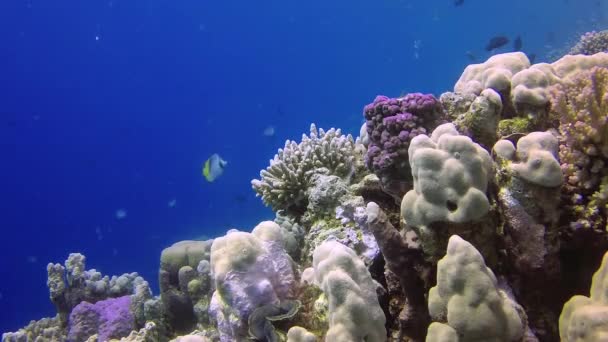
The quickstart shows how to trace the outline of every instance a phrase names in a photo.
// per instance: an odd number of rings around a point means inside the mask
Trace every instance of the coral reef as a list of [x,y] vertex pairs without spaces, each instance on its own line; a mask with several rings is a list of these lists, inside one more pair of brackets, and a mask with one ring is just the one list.
[[563,179],[558,158],[558,142],[556,137],[548,132],[533,132],[516,140],[517,150],[511,140],[499,140],[493,148],[498,166],[496,181],[500,188],[498,195],[498,202],[504,218],[503,229],[505,246],[508,257],[504,264],[510,271],[507,276],[521,304],[526,307],[530,323],[537,327],[544,327],[546,334],[553,336],[558,335],[553,323],[557,319],[556,314],[559,309],[554,298],[561,297],[559,288],[546,289],[543,284],[559,281],[561,269],[559,258],[560,243],[558,226],[560,195]]
[[207,312],[210,298],[208,294],[211,284],[210,268],[209,264],[210,258],[210,251],[213,240],[205,241],[181,241],[163,250],[161,254],[159,276],[162,308],[163,314],[170,327],[176,332],[183,333],[192,331],[197,324],[208,325],[209,319]]
[[608,74],[608,68],[594,68],[588,71],[583,71],[571,78],[569,82],[551,88],[552,118],[559,126],[560,140],[559,155],[566,181],[564,191],[568,199],[572,218],[571,227],[575,229],[582,228],[588,228],[604,231],[608,229],[608,224],[605,218],[608,212]]
[[134,318],[130,310],[131,300],[130,296],[124,296],[100,301],[93,304],[86,302],[82,302],[75,307],[70,314],[67,341],[82,341],[93,335],[97,335],[98,340],[106,341],[112,338],[118,338],[129,335],[131,331],[135,329]]
[[362,341],[382,341],[386,340],[385,317],[380,307],[376,293],[376,287],[369,273],[362,262],[352,250],[335,241],[328,241],[316,248],[314,253],[313,260],[316,281],[323,290],[329,301],[329,318],[330,326],[325,339],[339,342]]
[[[558,341],[599,341],[608,337],[606,288],[608,265],[608,54],[565,56],[550,64],[531,64],[522,52],[495,55],[483,63],[468,66],[451,92],[442,93],[440,99],[416,92],[399,98],[378,97],[363,110],[366,121],[357,140],[335,128],[325,131],[314,126],[299,144],[289,140],[251,186],[275,212],[274,221],[263,221],[251,230],[229,229],[225,235],[208,241],[182,241],[165,248],[160,255],[159,276],[160,294],[154,297],[147,282],[135,273],[110,278],[94,270],[85,270],[85,256],[72,253],[64,265],[48,264],[49,295],[58,315],[32,322],[18,331],[1,335],[3,342],[97,341],[167,342],[270,341],[310,342],[315,341]],[[574,296],[591,288],[590,296]]]
[[118,297],[132,294],[138,284],[144,282],[143,278],[139,277],[137,273],[125,274],[118,277],[114,276],[111,278],[103,275],[95,270],[86,270],[85,266],[86,259],[84,255],[77,253],[71,253],[65,263],[65,267],[60,264],[48,264],[47,269],[48,277],[47,284],[49,288],[50,298],[57,310],[60,319],[64,321],[75,306],[84,301],[92,303],[108,298]]
[[440,100],[446,109],[446,115],[456,127],[460,133],[468,136],[486,148],[495,143],[497,139],[497,128],[499,123],[502,110],[502,104],[500,95],[494,89],[489,88],[483,90],[479,96],[472,94],[457,94],[448,92],[441,95]]
[[286,141],[284,148],[279,150],[267,169],[260,172],[260,179],[255,179],[251,182],[256,194],[260,196],[266,205],[270,206],[274,211],[283,210],[299,213],[303,213],[308,205],[308,189],[312,183],[313,176],[317,174],[332,175],[343,178],[350,178],[355,172],[357,154],[355,150],[355,141],[351,135],[343,136],[340,129],[331,129],[327,131],[321,129],[317,130],[316,126],[312,123],[309,136],[303,135],[302,140],[299,144],[294,141]]
[[582,35],[579,40],[571,49],[568,54],[573,55],[581,54],[586,55],[592,55],[601,52],[608,52],[608,29],[603,31],[593,31],[587,32]]
[[[526,127],[530,129],[546,129],[548,105],[550,101],[549,90],[552,86],[568,81],[570,77],[577,75],[596,66],[603,67],[608,67],[608,53],[599,53],[591,56],[581,55],[567,55],[550,64],[542,63],[531,65],[526,55],[520,52],[493,55],[484,63],[468,65],[453,89],[457,93],[480,95],[483,90],[490,88],[496,91],[502,99],[502,108],[501,119],[511,119],[517,117],[525,118],[533,121]],[[520,131],[519,133],[529,133]]]
[[369,202],[366,209],[367,223],[379,245],[386,263],[386,267],[398,277],[404,298],[399,315],[399,333],[398,340],[409,339],[421,340],[424,335],[424,327],[428,324],[429,320],[424,293],[423,281],[418,272],[427,267],[422,262],[421,252],[418,244],[400,235],[398,230],[394,228],[383,211],[375,202]]
[[521,339],[524,333],[526,317],[520,317],[523,310],[510,300],[505,292],[499,289],[497,280],[494,274],[485,264],[482,256],[472,245],[455,234],[449,240],[446,256],[439,261],[437,268],[437,285],[429,291],[428,301],[429,311],[432,318],[437,321],[446,323],[453,331],[444,326],[433,326],[432,338],[427,337],[427,341],[443,341],[441,335],[454,336],[454,331],[458,336],[458,341],[517,341]]
[[26,326],[20,329],[16,332],[7,332],[2,335],[2,342],[27,342],[32,341],[41,342],[66,341],[66,331],[63,326],[64,322],[58,316],[51,318],[44,318],[37,321],[32,321]]
[[367,134],[369,141],[366,157],[366,162],[369,169],[379,177],[385,191],[400,199],[411,184],[410,168],[407,154],[407,150],[411,140],[417,135],[427,133],[436,127],[442,118],[442,109],[440,103],[432,94],[411,93],[399,98],[389,98],[385,96],[377,96],[373,102],[364,108],[364,115],[366,120]]
[[494,229],[487,220],[490,209],[490,203],[486,195],[486,190],[493,171],[492,161],[487,151],[466,136],[459,135],[452,123],[437,126],[430,137],[421,134],[413,139],[408,152],[414,180],[414,188],[406,193],[401,204],[401,214],[408,227],[414,230],[421,241],[423,252],[433,261],[442,255],[450,235],[459,234],[471,240],[479,248],[485,246],[483,255],[492,259]]
[[279,305],[282,301],[295,298],[297,284],[291,259],[284,249],[284,242],[281,228],[275,223],[271,221],[261,222],[251,233],[232,231],[225,236],[215,239],[211,249],[211,268],[216,289],[213,294],[209,309],[209,313],[217,323],[221,341],[231,341],[245,339],[248,335],[247,323],[250,316],[257,307],[272,304]]

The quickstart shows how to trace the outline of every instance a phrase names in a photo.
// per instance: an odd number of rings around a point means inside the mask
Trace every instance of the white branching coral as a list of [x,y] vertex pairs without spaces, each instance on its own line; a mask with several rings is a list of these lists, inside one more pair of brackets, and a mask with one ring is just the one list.
[[260,179],[252,179],[252,186],[257,195],[261,197],[265,204],[275,210],[305,210],[307,203],[307,190],[311,183],[311,179],[314,174],[334,175],[344,178],[351,176],[354,171],[354,162],[356,157],[355,142],[351,135],[343,135],[340,129],[331,128],[327,131],[316,128],[315,124],[311,124],[309,137],[303,134],[302,140],[299,144],[294,141],[287,140],[283,149],[279,149],[267,169],[260,171]]

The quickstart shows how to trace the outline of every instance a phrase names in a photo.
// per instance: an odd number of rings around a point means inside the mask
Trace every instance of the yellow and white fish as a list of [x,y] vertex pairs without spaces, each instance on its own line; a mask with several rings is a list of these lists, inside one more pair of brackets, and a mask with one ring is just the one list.
[[205,161],[202,168],[202,174],[208,182],[212,182],[220,176],[221,176],[224,170],[227,165],[227,161],[223,160],[218,154],[213,154],[210,158]]

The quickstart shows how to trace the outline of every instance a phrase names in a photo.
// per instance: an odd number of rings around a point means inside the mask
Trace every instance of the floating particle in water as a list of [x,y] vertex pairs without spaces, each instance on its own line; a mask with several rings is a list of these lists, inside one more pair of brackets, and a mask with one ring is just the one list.
[[35,256],[29,255],[31,256],[27,256],[27,262],[30,263],[36,263],[38,261],[36,256]]
[[176,199],[170,199],[172,200],[168,201],[168,204],[167,204],[169,208],[172,208],[176,206]]
[[115,213],[115,218],[119,220],[125,219],[127,215],[127,211],[124,209],[117,209]]
[[271,125],[267,127],[263,130],[263,135],[267,137],[271,137],[274,136],[276,131],[274,126]]
[[95,232],[98,240],[101,241],[103,238],[102,230],[100,226],[98,226],[95,228]]
[[420,50],[422,42],[421,40],[414,40],[413,46],[414,52],[414,59],[419,59],[420,55]]

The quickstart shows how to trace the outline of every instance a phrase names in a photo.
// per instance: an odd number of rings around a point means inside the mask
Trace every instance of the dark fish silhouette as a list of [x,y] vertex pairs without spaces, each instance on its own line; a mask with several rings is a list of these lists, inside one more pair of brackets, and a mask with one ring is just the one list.
[[520,51],[523,45],[521,37],[519,35],[515,38],[513,46],[514,50],[515,51]]
[[234,197],[234,199],[237,203],[242,204],[246,202],[247,202],[247,197],[245,195],[241,194],[236,194]]
[[534,64],[535,58],[536,58],[536,54],[528,54],[528,58],[530,62],[530,64]]
[[505,45],[509,42],[508,38],[504,36],[496,36],[492,38],[491,38],[485,48],[486,51],[491,51],[501,47]]
[[454,0],[454,5],[456,6],[460,6],[464,4],[464,0]]

